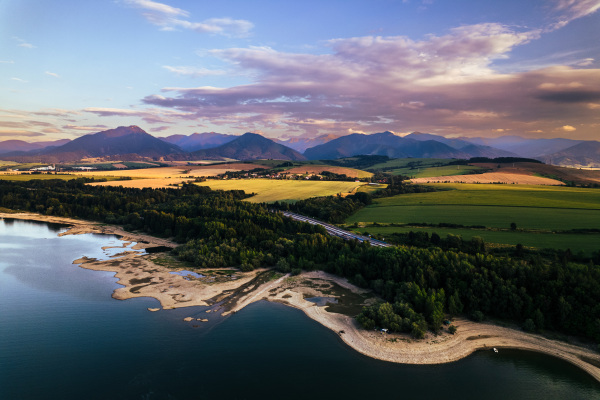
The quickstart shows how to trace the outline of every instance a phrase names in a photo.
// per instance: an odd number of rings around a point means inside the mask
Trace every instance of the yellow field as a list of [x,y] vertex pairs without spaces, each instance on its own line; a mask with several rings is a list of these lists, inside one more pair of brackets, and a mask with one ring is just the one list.
[[306,165],[300,166],[285,170],[284,172],[295,174],[319,174],[324,171],[327,171],[338,174],[344,174],[349,177],[358,178],[368,178],[372,176],[372,173],[352,168],[340,167],[325,165],[312,165],[308,164]]
[[151,179],[161,179],[197,177],[209,176],[213,176],[230,171],[248,170],[261,167],[260,165],[252,164],[236,163],[238,164],[229,164],[201,166],[197,165],[189,166],[178,166],[140,169],[133,169],[109,171],[74,172],[74,174],[85,176],[93,176],[97,175]]
[[412,182],[417,184],[430,183],[442,183],[446,182],[455,183],[481,183],[479,184],[490,183],[523,184],[528,185],[564,185],[563,182],[553,179],[531,175],[511,173],[489,172],[488,173],[463,175],[442,176],[423,178],[417,178],[411,179]]
[[94,183],[90,185],[111,186],[118,186],[138,188],[163,188],[176,186],[184,182],[188,182],[197,177],[202,177],[215,176],[230,171],[235,171],[248,170],[262,167],[256,164],[236,163],[234,164],[213,165],[201,166],[197,165],[189,166],[179,166],[139,169],[107,171],[74,172],[73,174],[80,176],[93,177],[97,176],[128,177],[134,178],[131,180],[117,180],[106,182]]
[[155,189],[162,188],[176,187],[182,183],[190,181],[190,179],[174,178],[151,178],[147,179],[119,180],[115,180],[104,182],[100,182],[88,183],[88,185],[95,186],[113,186],[118,187],[120,186],[130,188],[151,188]]
[[365,184],[361,183],[338,181],[321,181],[299,180],[281,180],[259,179],[246,179],[242,180],[217,180],[198,183],[199,185],[208,186],[212,189],[217,190],[243,190],[247,193],[255,193],[257,194],[247,200],[255,203],[281,201],[291,201],[300,200],[312,197],[335,195],[339,193],[348,193],[353,191],[358,187]]

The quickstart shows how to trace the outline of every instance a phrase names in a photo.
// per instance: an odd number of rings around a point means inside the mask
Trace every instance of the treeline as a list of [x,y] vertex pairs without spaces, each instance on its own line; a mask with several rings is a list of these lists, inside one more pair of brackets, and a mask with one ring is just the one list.
[[473,157],[468,160],[461,159],[449,162],[448,165],[466,165],[472,163],[496,163],[500,164],[505,163],[511,163],[524,162],[542,164],[544,163],[539,160],[530,158],[516,157],[499,157],[495,158],[481,157]]
[[85,180],[57,181],[0,182],[0,207],[38,212],[44,214],[76,217],[122,224],[128,229],[139,229],[158,236],[173,236],[183,244],[176,249],[176,255],[200,267],[237,267],[247,270],[260,266],[271,266],[283,272],[298,272],[302,270],[322,270],[346,277],[361,287],[371,288],[388,304],[365,309],[358,320],[366,327],[378,326],[399,331],[409,331],[418,337],[427,329],[438,330],[445,313],[470,315],[479,320],[485,315],[513,320],[524,324],[529,329],[551,329],[590,338],[600,343],[600,269],[597,265],[572,263],[567,260],[535,258],[530,260],[494,256],[483,252],[465,253],[458,250],[443,250],[434,246],[427,248],[403,247],[378,248],[356,241],[347,241],[327,235],[323,228],[298,222],[269,211],[267,207],[242,201],[247,195],[240,191],[223,192],[186,184],[180,189],[140,189],[90,186],[84,184]]
[[321,160],[323,163],[334,166],[351,168],[362,169],[366,169],[377,164],[385,163],[391,159],[387,156],[379,155],[356,155],[351,157],[343,158],[332,160]]

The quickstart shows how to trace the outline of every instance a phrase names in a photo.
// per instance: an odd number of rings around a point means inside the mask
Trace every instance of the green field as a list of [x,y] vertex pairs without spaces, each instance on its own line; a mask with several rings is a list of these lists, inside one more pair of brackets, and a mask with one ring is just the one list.
[[547,186],[464,184],[433,184],[432,186],[444,191],[400,195],[388,198],[384,198],[352,215],[346,222],[417,223],[427,223],[431,224],[444,223],[467,225],[479,225],[487,227],[508,228],[513,221],[520,228],[554,230],[567,230],[581,228],[587,229],[600,227],[600,190],[592,189]]
[[5,170],[9,168],[12,169],[17,169],[21,171],[25,171],[31,169],[29,168],[34,168],[39,167],[46,166],[49,164],[33,163],[18,163],[10,161],[0,161],[0,169]]
[[[429,227],[425,228],[401,226],[397,227],[369,227],[365,229],[370,233],[388,234],[392,232],[404,232],[421,229],[444,236],[449,233],[460,235],[467,239],[473,236],[482,236],[487,242],[510,244],[520,243],[527,246],[545,248],[570,248],[577,251],[589,252],[600,249],[600,234],[563,233],[575,229],[600,229],[600,190],[564,187],[509,185],[436,184],[432,186],[444,191],[400,195],[377,200],[374,204],[364,208],[347,219],[348,224],[358,223],[411,224],[425,223],[430,224],[454,224],[468,226],[481,226],[491,229],[448,228]],[[511,223],[515,223],[518,229],[515,233],[509,230]]]
[[418,227],[412,226],[369,226],[362,228],[351,228],[351,230],[362,233],[367,233],[373,235],[380,235],[384,238],[392,233],[406,233],[410,231],[417,232],[426,232],[430,235],[435,232],[443,238],[450,234],[461,236],[463,239],[468,240],[475,236],[482,237],[486,243],[505,244],[512,245],[521,244],[527,247],[560,249],[562,250],[571,249],[572,252],[576,253],[580,251],[589,256],[594,252],[600,250],[600,234],[580,234],[518,231],[473,229],[461,228]]
[[384,163],[376,164],[366,169],[372,171],[381,170],[397,175],[402,175],[414,178],[422,178],[440,176],[457,175],[461,175],[479,171],[482,171],[482,168],[468,165],[447,165],[449,161],[448,159],[425,158],[423,159],[405,158],[393,159]]
[[364,184],[355,182],[337,181],[286,180],[254,179],[240,179],[238,180],[216,180],[197,183],[198,185],[207,186],[214,190],[243,190],[247,193],[255,193],[257,194],[247,200],[255,203],[281,201],[295,201],[313,197],[335,195],[339,193],[347,193]]

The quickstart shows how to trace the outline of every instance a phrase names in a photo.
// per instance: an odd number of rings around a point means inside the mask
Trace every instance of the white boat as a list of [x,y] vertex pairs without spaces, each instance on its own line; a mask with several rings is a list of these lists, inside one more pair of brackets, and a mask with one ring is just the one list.
[[498,349],[497,348],[493,348],[493,351],[496,353],[498,353]]

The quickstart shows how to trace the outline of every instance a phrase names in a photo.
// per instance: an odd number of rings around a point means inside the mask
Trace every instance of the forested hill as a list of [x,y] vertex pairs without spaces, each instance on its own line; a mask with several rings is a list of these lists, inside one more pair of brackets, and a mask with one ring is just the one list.
[[183,244],[174,251],[177,255],[201,268],[236,267],[247,270],[262,266],[271,266],[284,272],[319,269],[347,277],[358,285],[371,288],[389,303],[365,310],[358,319],[367,327],[377,324],[398,331],[409,331],[420,338],[427,329],[438,331],[445,313],[500,317],[523,323],[530,329],[549,329],[582,336],[600,343],[600,269],[597,259],[585,265],[572,263],[567,259],[546,260],[539,257],[525,259],[492,256],[480,246],[467,253],[455,249],[395,247],[381,248],[328,236],[321,227],[300,223],[271,212],[264,206],[241,201],[247,195],[240,191],[222,192],[187,184],[181,189],[139,189],[93,186],[86,186],[83,179],[69,181],[56,180],[20,182],[0,181],[0,207],[68,217],[75,217],[123,225],[128,230],[141,230],[159,236],[172,236]]

